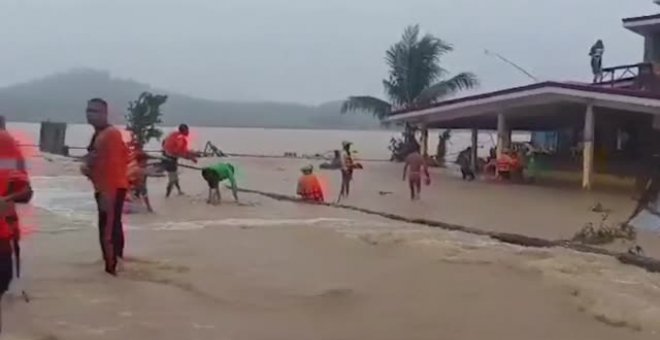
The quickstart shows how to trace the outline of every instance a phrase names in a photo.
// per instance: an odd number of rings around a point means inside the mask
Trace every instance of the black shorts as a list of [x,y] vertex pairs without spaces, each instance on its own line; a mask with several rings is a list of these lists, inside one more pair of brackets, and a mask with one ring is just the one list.
[[342,181],[347,182],[352,180],[353,174],[353,170],[351,169],[349,170],[341,170],[342,176]]
[[13,278],[13,256],[11,242],[9,239],[5,240],[0,240],[0,295],[6,293]]
[[161,163],[163,168],[166,172],[177,172],[178,170],[178,159],[172,157],[166,156],[165,155]]
[[17,215],[16,214],[12,214],[12,215],[5,217],[5,221],[8,223],[18,223],[19,220]]
[[202,176],[207,183],[210,189],[219,189],[219,184],[221,181],[220,177],[214,170],[207,168],[206,168],[202,170]]

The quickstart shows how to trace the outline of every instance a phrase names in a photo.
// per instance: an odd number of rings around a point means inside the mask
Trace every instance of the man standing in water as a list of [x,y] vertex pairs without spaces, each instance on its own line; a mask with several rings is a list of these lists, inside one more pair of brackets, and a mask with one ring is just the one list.
[[[21,198],[31,194],[31,190],[27,179],[24,159],[17,142],[4,128],[4,117],[0,115],[0,301],[8,289],[13,276],[12,241],[19,237],[18,221],[15,209],[15,202],[20,202]],[[0,334],[2,330],[1,313],[0,308]]]
[[188,149],[188,145],[189,127],[185,124],[181,124],[178,128],[178,130],[171,133],[162,143],[164,160],[163,161],[163,166],[168,175],[168,182],[166,190],[166,197],[169,197],[173,188],[176,187],[179,195],[184,195],[180,187],[178,175],[178,159],[182,158],[190,160],[195,163],[197,163],[195,154]]
[[81,172],[89,178],[93,183],[98,212],[99,237],[105,264],[105,271],[109,274],[116,276],[118,260],[123,258],[124,240],[122,217],[123,207],[128,187],[127,169],[128,163],[128,149],[122,138],[121,132],[108,122],[108,105],[103,99],[95,98],[88,101],[86,113],[88,123],[94,127],[95,131],[88,148],[88,152],[81,167]]
[[347,141],[343,141],[342,146],[343,154],[341,160],[341,185],[340,194],[337,201],[339,202],[342,198],[347,198],[350,193],[350,182],[352,181],[353,173],[355,165],[353,160],[352,155],[351,147],[352,143]]
[[424,172],[426,185],[430,185],[430,178],[428,170],[428,167],[424,158],[420,153],[420,146],[416,143],[413,148],[413,152],[406,157],[403,172],[403,180],[406,181],[406,176],[408,173],[408,178],[411,200],[415,200],[420,198],[421,190],[422,169]]

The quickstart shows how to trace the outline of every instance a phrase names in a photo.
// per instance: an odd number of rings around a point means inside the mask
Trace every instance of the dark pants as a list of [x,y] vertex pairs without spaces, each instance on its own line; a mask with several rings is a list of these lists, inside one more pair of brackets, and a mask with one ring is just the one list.
[[124,237],[122,218],[123,207],[127,191],[126,189],[117,189],[114,200],[111,204],[109,211],[105,211],[106,208],[102,206],[99,193],[95,193],[95,198],[97,203],[98,215],[99,239],[103,256],[105,263],[106,271],[112,274],[116,274],[117,258],[123,258],[125,238]]
[[13,270],[13,254],[12,250],[11,239],[0,239],[0,297],[7,291],[12,280],[14,275]]
[[469,168],[461,168],[462,179],[464,180],[468,180],[470,181],[475,179],[475,175],[473,171]]

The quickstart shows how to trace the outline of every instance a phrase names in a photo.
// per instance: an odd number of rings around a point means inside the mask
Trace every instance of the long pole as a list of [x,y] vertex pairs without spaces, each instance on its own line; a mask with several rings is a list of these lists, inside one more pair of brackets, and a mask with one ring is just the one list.
[[539,80],[539,79],[523,68],[517,64],[510,60],[504,57],[498,53],[485,49],[484,52],[486,55],[493,56],[502,61],[508,64],[524,74],[531,79],[536,82],[540,81]]

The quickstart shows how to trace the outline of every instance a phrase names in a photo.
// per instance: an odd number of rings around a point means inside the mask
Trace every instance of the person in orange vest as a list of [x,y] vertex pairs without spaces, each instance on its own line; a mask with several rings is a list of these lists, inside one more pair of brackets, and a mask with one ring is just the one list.
[[98,214],[99,239],[107,273],[113,276],[117,275],[118,260],[123,259],[124,249],[124,236],[122,220],[123,207],[129,185],[127,175],[128,171],[129,153],[128,148],[124,142],[120,130],[110,124],[108,120],[108,105],[106,101],[100,98],[95,98],[88,101],[86,113],[88,123],[94,127],[95,131],[90,142],[87,154],[81,167],[81,172],[91,180],[94,188]]
[[178,159],[182,158],[190,160],[195,163],[197,163],[196,154],[188,149],[188,145],[189,127],[185,124],[180,124],[178,129],[166,137],[162,144],[164,158],[162,164],[164,169],[168,175],[168,182],[166,190],[166,197],[169,197],[173,188],[176,187],[179,195],[183,195],[179,182],[178,173]]
[[324,200],[323,190],[318,179],[316,175],[313,174],[313,165],[308,165],[300,169],[303,175],[299,178],[297,188],[297,193],[301,198],[302,200],[307,201],[322,203]]
[[127,196],[127,201],[132,204],[137,204],[141,201],[148,212],[153,213],[154,212],[149,199],[147,185],[147,163],[149,156],[143,151],[137,150],[132,153],[132,158],[128,166],[129,192]]
[[[9,287],[14,274],[12,250],[17,251],[17,238],[19,237],[18,222],[15,207],[15,203],[26,201],[25,197],[31,197],[31,190],[27,176],[24,159],[17,142],[4,128],[4,118],[0,117],[0,168],[0,300]],[[0,308],[0,332],[2,331],[1,312]]]

